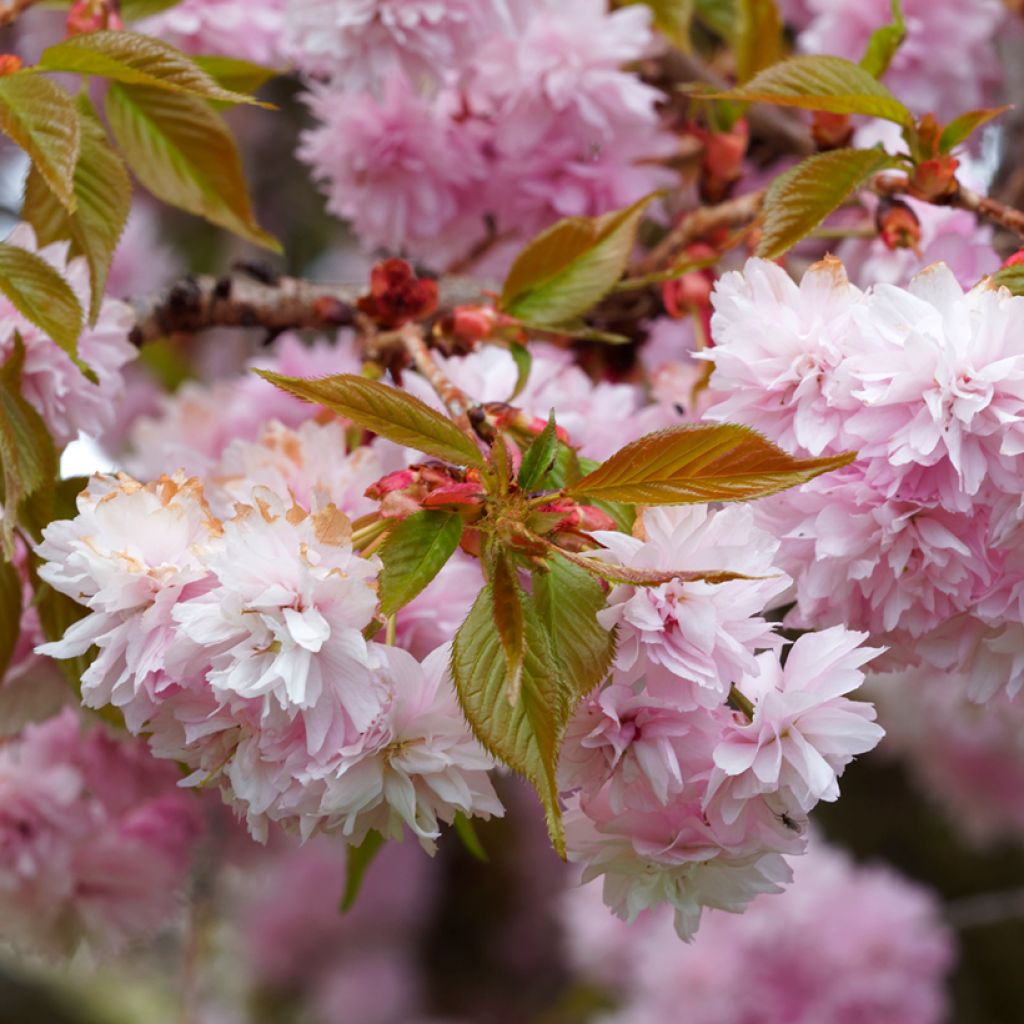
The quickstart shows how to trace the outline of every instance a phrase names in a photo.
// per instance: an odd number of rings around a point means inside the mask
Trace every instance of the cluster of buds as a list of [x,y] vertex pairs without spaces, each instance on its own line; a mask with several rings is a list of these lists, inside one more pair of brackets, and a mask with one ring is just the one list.
[[960,189],[955,175],[960,162],[954,157],[941,151],[941,127],[933,115],[927,114],[919,120],[914,133],[912,149],[915,157],[915,166],[908,183],[908,193],[915,197],[931,203],[941,203],[950,201]]
[[65,24],[66,35],[72,36],[104,30],[120,30],[124,28],[124,23],[119,13],[116,0],[77,0],[70,7]]
[[410,321],[428,317],[436,310],[438,303],[438,286],[436,280],[418,277],[413,268],[407,261],[395,257],[376,263],[371,271],[370,294],[360,298],[357,304],[360,311],[384,329],[395,329]]
[[425,509],[440,509],[459,510],[470,522],[480,517],[484,506],[484,492],[478,472],[473,469],[463,470],[440,463],[431,462],[415,465],[388,474],[370,486],[365,493],[367,497],[380,502],[380,516],[386,519],[401,519]]
[[880,238],[889,250],[902,249],[911,249],[917,253],[921,238],[921,227],[919,219],[911,207],[904,201],[883,196],[877,207],[875,217],[876,226]]

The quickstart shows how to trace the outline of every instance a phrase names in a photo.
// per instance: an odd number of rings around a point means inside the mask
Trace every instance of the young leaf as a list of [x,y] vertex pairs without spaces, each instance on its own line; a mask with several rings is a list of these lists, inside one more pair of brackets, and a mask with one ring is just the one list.
[[12,563],[0,560],[0,680],[2,680],[9,664],[19,637],[20,620],[22,611],[22,584],[18,573]]
[[66,92],[49,79],[27,72],[0,76],[0,129],[24,150],[63,206],[70,211],[74,209],[73,177],[80,146],[80,119],[74,104]]
[[278,70],[237,58],[215,55],[193,57],[194,64],[221,86],[235,93],[253,94],[268,81],[280,74]]
[[642,3],[651,10],[653,25],[660,32],[675,46],[684,52],[690,52],[692,48],[690,37],[690,27],[696,5],[696,0],[626,0],[627,4]]
[[794,57],[767,68],[743,85],[724,92],[713,92],[702,88],[698,94],[707,98],[766,103],[843,114],[859,114],[882,118],[906,126],[913,124],[913,114],[868,72],[856,64],[839,57],[814,55]]
[[1010,109],[1011,104],[992,108],[985,108],[968,111],[960,115],[946,125],[939,138],[939,149],[942,154],[947,153],[968,139],[974,132],[979,127]]
[[537,488],[554,465],[559,445],[553,409],[551,411],[548,422],[544,429],[534,440],[524,454],[518,477],[518,482],[523,491],[530,492]]
[[891,22],[876,29],[871,33],[865,53],[860,62],[860,67],[877,79],[885,73],[906,35],[906,27],[901,8],[900,0],[891,0]]
[[457,812],[453,822],[455,830],[463,845],[473,858],[482,863],[489,863],[489,858],[471,820],[461,812]]
[[347,851],[346,874],[345,888],[338,909],[343,913],[348,912],[354,905],[367,870],[373,860],[385,843],[384,837],[378,831],[370,830],[359,846],[348,846]]
[[537,236],[519,253],[505,281],[500,302],[503,311],[532,325],[555,326],[570,321],[587,311],[609,292],[624,272],[634,247],[638,226],[652,197],[648,196],[623,210],[596,217],[572,217],[561,220]]
[[75,35],[42,51],[39,66],[42,70],[100,76],[121,83],[147,86],[206,99],[229,103],[257,103],[250,96],[224,88],[182,51],[158,38],[125,30],[99,31]]
[[176,5],[181,0],[120,0],[119,9],[124,19],[130,21],[135,21],[154,16]]
[[814,154],[776,178],[769,187],[763,203],[763,230],[756,254],[768,259],[777,258],[811,232],[831,213],[870,175],[893,165],[893,159],[880,148],[864,149],[840,149]]
[[989,280],[990,285],[997,287],[1006,287],[1013,295],[1024,296],[1024,265],[1016,264],[1001,269],[991,276]]
[[[8,559],[13,558],[13,531],[18,522],[20,507],[25,500],[43,489],[52,486],[58,471],[58,456],[51,437],[41,416],[21,395],[21,373],[25,355],[24,344],[16,333],[14,350],[0,370],[0,480],[2,484],[3,514],[0,518],[0,546]],[[4,273],[0,269],[0,281]]]
[[308,380],[283,376],[268,371],[256,370],[259,375],[279,388],[306,401],[322,405],[367,429],[397,443],[423,452],[450,463],[484,468],[484,460],[475,443],[458,429],[454,423],[416,398],[392,387],[354,375],[343,374],[325,378]]
[[112,132],[131,169],[146,188],[163,201],[200,216],[248,240],[277,252],[281,245],[258,225],[252,210],[237,147],[222,118],[201,98],[144,86],[114,83],[109,86],[105,107]]
[[599,581],[582,569],[572,564],[559,553],[548,559],[548,571],[534,571],[532,592],[540,619],[552,641],[552,649],[575,698],[581,699],[607,678],[615,650],[615,634],[601,626],[596,616],[606,603],[605,591]]
[[0,290],[23,316],[37,326],[77,362],[77,341],[82,328],[83,311],[75,294],[63,277],[42,257],[16,245],[0,243]]
[[777,63],[783,55],[783,42],[782,38],[783,22],[775,0],[739,0],[737,11],[737,27],[734,35],[733,48],[735,53],[737,78],[740,83],[746,82],[760,71]]
[[96,323],[111,261],[128,218],[131,205],[131,183],[123,162],[108,143],[105,131],[93,114],[83,110],[81,126],[81,150],[74,174],[73,188],[77,208],[71,214],[63,208],[41,174],[33,166],[27,178],[22,215],[33,227],[41,246],[59,240],[70,240],[70,256],[84,255],[90,270],[91,300],[89,315],[90,323]]
[[519,699],[513,707],[507,695],[508,663],[494,623],[495,603],[493,590],[489,583],[480,592],[468,616],[456,634],[452,650],[452,673],[461,707],[474,734],[490,753],[527,778],[535,787],[544,807],[549,831],[555,849],[564,859],[565,847],[558,796],[556,769],[560,746],[573,706],[572,687],[564,678],[531,597],[523,594],[524,655]]
[[512,392],[506,401],[511,403],[521,394],[528,381],[532,367],[532,357],[528,348],[521,344],[514,342],[509,345],[509,352],[513,359],[517,370],[517,379]]
[[729,571],[653,570],[643,569],[607,562],[598,557],[599,552],[594,552],[594,557],[588,557],[573,552],[560,550],[560,556],[589,574],[613,583],[619,583],[637,586],[659,586],[672,581],[719,583],[752,578],[741,574]]
[[809,459],[796,459],[748,427],[731,424],[713,425],[681,425],[652,433],[626,445],[593,471],[566,489],[568,494],[652,505],[676,504],[753,499],[801,484],[821,474],[848,464],[857,456],[853,453]]
[[695,14],[697,19],[708,29],[723,40],[727,41],[731,39],[735,30],[736,14],[736,5],[735,0],[695,0]]
[[[583,475],[597,469],[600,463],[595,460],[579,457],[574,450],[564,443],[560,441],[553,467],[546,481],[549,486],[556,489],[563,489],[577,482]],[[599,500],[590,500],[592,504],[608,514],[622,531],[627,533],[631,531],[635,520],[635,509],[629,504]]]
[[516,577],[515,570],[506,554],[499,549],[494,556],[490,575],[493,595],[494,622],[504,653],[506,668],[506,697],[511,706],[515,706],[519,699],[525,650],[525,632],[523,603],[525,596]]
[[399,522],[387,537],[378,553],[384,565],[378,580],[381,611],[384,616],[390,616],[407,604],[425,588],[443,567],[457,548],[462,532],[462,518],[456,513],[437,510],[425,510],[414,514]]

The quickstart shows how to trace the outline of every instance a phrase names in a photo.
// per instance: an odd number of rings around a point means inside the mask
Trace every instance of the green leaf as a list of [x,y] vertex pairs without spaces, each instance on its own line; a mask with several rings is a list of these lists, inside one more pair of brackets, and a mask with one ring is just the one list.
[[656,570],[640,569],[605,561],[598,557],[589,557],[569,551],[561,551],[561,556],[581,570],[612,583],[619,583],[637,586],[659,586],[672,581],[689,582],[706,582],[715,584],[739,580],[748,580],[754,578],[743,574],[727,571],[713,570],[709,571],[691,570]]
[[809,459],[796,459],[750,428],[732,424],[713,425],[682,425],[649,434],[625,446],[567,490],[568,494],[651,505],[680,504],[754,499],[800,484],[828,471],[848,464],[856,457],[854,453]]
[[513,359],[517,370],[517,378],[515,386],[507,400],[510,404],[521,394],[528,381],[532,367],[532,357],[528,348],[521,344],[514,342],[509,345],[509,352]]
[[370,830],[359,846],[348,846],[347,852],[345,888],[339,906],[340,912],[346,913],[354,906],[366,872],[371,863],[385,843],[384,837],[378,831]]
[[642,3],[652,11],[653,26],[660,32],[675,46],[684,52],[690,52],[692,48],[690,37],[690,27],[696,7],[696,0],[626,0],[627,4]]
[[378,578],[381,613],[389,617],[407,604],[422,591],[445,565],[458,546],[462,531],[462,519],[457,513],[435,510],[424,510],[416,513],[401,521],[388,535],[378,552],[384,566]]
[[224,88],[236,93],[250,94],[255,92],[267,82],[281,74],[278,70],[240,59],[216,55],[193,57],[194,63],[212,79]]
[[977,109],[966,112],[960,115],[946,125],[939,138],[939,149],[941,153],[947,153],[968,139],[974,132],[979,127],[1010,109],[1012,105],[1005,105],[997,107]]
[[[597,469],[600,464],[595,460],[579,457],[572,448],[560,441],[552,471],[545,482],[553,488],[564,489],[577,482],[583,475]],[[629,533],[632,529],[635,518],[635,510],[631,504],[591,499],[590,503],[608,514],[623,532]]]
[[181,0],[120,0],[119,9],[123,18],[128,21],[136,21],[156,15],[177,5]]
[[322,405],[367,429],[399,444],[416,449],[446,462],[483,468],[485,462],[476,444],[451,421],[416,398],[392,387],[354,375],[343,374],[325,378],[308,380],[283,376],[268,371],[256,370],[259,375],[281,389],[306,401]]
[[519,700],[525,651],[525,630],[523,604],[525,596],[516,577],[515,569],[504,552],[499,549],[494,556],[490,574],[493,597],[493,610],[494,624],[504,652],[506,671],[506,698],[513,707]]
[[22,610],[22,584],[18,572],[10,562],[2,561],[0,565],[0,681],[2,681],[8,667],[20,634],[20,621]]
[[746,82],[760,71],[776,64],[783,55],[783,22],[775,0],[738,0],[737,23],[733,41],[737,78],[740,83]]
[[125,30],[112,31],[105,30],[73,36],[44,50],[39,65],[42,70],[100,76],[120,83],[145,86],[227,103],[256,103],[250,96],[223,88],[217,81],[179,49],[155,37]]
[[106,111],[112,132],[131,169],[146,188],[163,201],[200,216],[248,240],[275,251],[280,251],[279,242],[259,227],[251,207],[240,158],[233,138],[223,120],[202,98],[144,86],[111,83],[107,94]]
[[900,0],[891,0],[892,19],[890,23],[875,29],[870,36],[865,53],[860,62],[860,66],[876,79],[881,77],[887,70],[893,58],[904,40],[906,33],[906,27],[901,8]]
[[0,129],[24,150],[63,206],[70,211],[74,209],[73,177],[80,146],[80,119],[74,104],[64,90],[47,78],[26,71],[0,77]]
[[456,634],[452,650],[452,673],[460,703],[471,729],[483,746],[494,756],[527,778],[535,787],[543,805],[552,842],[559,855],[565,858],[565,844],[558,798],[556,772],[559,749],[574,705],[572,685],[564,678],[547,633],[530,596],[523,594],[524,655],[519,700],[512,706],[507,691],[509,672],[503,647],[494,623],[494,593],[489,582],[480,592],[468,616]]
[[906,126],[913,124],[913,115],[887,88],[861,67],[840,57],[815,55],[793,57],[765,69],[744,85],[722,92],[700,88],[697,94],[707,98],[752,102],[761,102],[841,114],[859,114],[882,118]]
[[[21,395],[21,374],[25,355],[24,344],[16,333],[14,350],[0,370],[0,464],[2,484],[3,514],[0,518],[0,541],[7,558],[13,558],[13,532],[19,521],[20,509],[24,501],[46,488],[52,487],[58,471],[58,456],[51,437],[41,416]],[[0,281],[4,275],[0,269]]]
[[727,41],[732,38],[737,17],[736,0],[696,0],[696,17],[705,26],[723,40]]
[[76,204],[75,212],[67,213],[36,167],[31,168],[26,184],[22,216],[33,226],[40,246],[59,240],[70,240],[70,256],[85,256],[90,272],[91,300],[89,315],[90,323],[95,323],[99,313],[111,261],[127,221],[131,206],[131,183],[123,162],[110,146],[104,130],[93,114],[83,110],[81,126],[81,150],[74,174],[73,188]]
[[767,190],[763,204],[763,230],[757,251],[758,255],[768,259],[777,258],[810,233],[831,213],[840,206],[867,177],[895,164],[895,160],[879,148],[867,149],[838,149],[812,155],[776,178]]
[[596,217],[573,217],[561,220],[529,242],[516,258],[505,282],[500,302],[503,311],[532,325],[555,327],[585,313],[610,291],[625,271],[634,247],[638,227],[652,196],[647,196],[626,209]]
[[1024,265],[1014,264],[999,270],[988,279],[991,286],[1008,288],[1013,295],[1024,296]]
[[466,849],[472,857],[482,863],[489,863],[489,858],[471,819],[467,818],[461,811],[456,813],[454,820],[454,827],[456,832]]
[[82,328],[83,312],[76,295],[62,276],[41,256],[13,244],[0,243],[0,290],[23,316],[37,326],[81,367],[77,354],[77,341]]
[[518,483],[525,492],[533,491],[539,486],[553,467],[558,450],[559,440],[556,429],[554,410],[551,410],[547,424],[543,430],[534,440],[524,454],[518,476]]
[[533,573],[533,595],[540,619],[552,641],[552,648],[575,699],[581,699],[607,678],[615,651],[616,638],[614,632],[605,629],[597,619],[597,613],[606,606],[606,593],[600,582],[559,554],[548,559],[546,572],[538,570]]

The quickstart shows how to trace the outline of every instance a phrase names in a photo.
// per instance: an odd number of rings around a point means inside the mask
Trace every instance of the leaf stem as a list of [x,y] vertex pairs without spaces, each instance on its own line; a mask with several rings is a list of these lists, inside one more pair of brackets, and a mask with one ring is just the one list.
[[753,721],[755,710],[753,703],[733,684],[730,689],[726,702],[728,706],[744,715],[749,721]]

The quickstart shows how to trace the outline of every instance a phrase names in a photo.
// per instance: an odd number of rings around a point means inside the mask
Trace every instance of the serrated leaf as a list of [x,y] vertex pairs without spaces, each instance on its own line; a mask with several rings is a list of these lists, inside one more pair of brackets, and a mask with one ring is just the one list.
[[545,477],[553,467],[558,450],[559,441],[556,428],[554,410],[551,410],[548,421],[544,429],[534,440],[524,454],[518,476],[518,484],[524,491],[529,492],[540,486]]
[[730,424],[713,425],[680,425],[649,434],[627,445],[566,490],[569,495],[651,505],[696,503],[754,499],[800,484],[828,471],[851,463],[856,453],[810,459],[794,458],[749,427]]
[[523,604],[525,597],[509,558],[500,549],[494,556],[490,576],[493,595],[494,623],[504,652],[506,668],[506,697],[511,706],[515,706],[519,699],[525,650],[525,630]]
[[229,91],[179,49],[155,37],[125,30],[103,30],[73,36],[44,50],[38,67],[47,71],[94,75],[125,84],[146,86],[206,99],[235,104],[250,104],[258,102],[244,93]]
[[437,510],[425,510],[414,514],[403,520],[390,532],[378,552],[384,566],[378,578],[381,613],[385,616],[392,615],[411,601],[430,583],[447,562],[458,546],[462,531],[462,519],[457,513]]
[[378,831],[370,830],[359,846],[348,846],[347,851],[345,886],[339,906],[340,913],[348,912],[354,905],[363,882],[367,870],[385,842],[384,838]]
[[733,34],[737,16],[735,0],[696,0],[695,7],[695,14],[699,21],[711,31],[724,40],[730,40]]
[[278,70],[248,61],[219,55],[201,55],[193,58],[195,64],[219,85],[235,93],[252,94],[269,81],[281,74]]
[[73,179],[80,146],[80,119],[74,103],[63,89],[47,78],[26,71],[0,77],[0,129],[24,150],[63,206],[70,211],[74,209]]
[[316,379],[292,378],[257,369],[259,375],[277,387],[308,402],[322,405],[367,429],[399,444],[416,449],[446,462],[483,468],[484,460],[475,443],[448,419],[413,396],[394,388],[356,375],[344,374]]
[[0,478],[2,482],[3,515],[0,519],[0,540],[7,559],[13,558],[13,531],[19,522],[20,510],[24,501],[43,489],[52,487],[58,471],[58,457],[53,441],[40,414],[21,395],[21,375],[25,354],[21,338],[16,333],[14,350],[0,369]]
[[999,270],[989,278],[989,283],[994,286],[1007,288],[1013,295],[1024,296],[1024,265],[1014,264]]
[[111,261],[129,216],[131,205],[131,183],[123,162],[109,144],[104,129],[94,117],[83,111],[80,153],[74,174],[73,187],[76,204],[75,212],[67,213],[36,167],[31,169],[27,178],[22,216],[33,226],[40,246],[63,239],[70,241],[70,256],[85,256],[90,272],[91,301],[89,315],[90,323],[95,323],[99,313]]
[[999,107],[971,110],[960,115],[946,125],[939,138],[939,149],[941,153],[947,153],[965,141],[973,134],[975,130],[989,121],[1011,109],[1013,105],[1004,105]]
[[894,165],[894,160],[880,148],[866,149],[838,149],[812,155],[776,178],[767,190],[762,208],[763,228],[756,254],[768,259],[777,258],[810,233],[831,213],[840,206],[867,177]]
[[182,0],[120,0],[119,9],[123,18],[128,21],[135,21],[154,16],[177,5]]
[[783,57],[782,18],[774,0],[739,0],[737,7],[737,19],[733,45],[735,55],[737,80],[741,83],[746,82],[760,71],[776,64]]
[[574,703],[571,685],[564,678],[531,597],[523,595],[524,654],[519,701],[512,707],[507,696],[508,665],[494,622],[494,594],[489,582],[480,592],[468,616],[456,634],[452,650],[452,674],[461,707],[475,736],[491,754],[527,778],[534,785],[544,807],[549,833],[556,851],[565,858],[565,843],[558,797],[556,772],[559,750]]
[[690,37],[690,27],[696,7],[696,0],[627,0],[627,4],[641,3],[651,9],[653,25],[660,32],[675,46],[684,52],[690,52],[692,48]]
[[506,401],[511,403],[521,394],[528,381],[532,367],[532,355],[526,346],[514,342],[509,345],[509,352],[515,364],[517,371],[517,379],[512,392]]
[[638,227],[652,196],[647,196],[625,209],[597,217],[573,217],[561,220],[534,238],[518,255],[504,284],[500,304],[503,311],[532,325],[554,328],[575,319],[587,311],[610,291],[625,271],[634,247]]
[[702,582],[717,584],[739,580],[749,580],[753,577],[734,572],[717,570],[704,571],[696,570],[655,570],[641,569],[604,561],[599,556],[599,551],[592,552],[590,557],[567,551],[562,551],[561,556],[581,570],[612,583],[618,583],[646,587],[656,587],[672,581],[687,582]]
[[222,118],[201,98],[144,86],[112,83],[107,92],[106,111],[112,132],[131,169],[146,188],[163,201],[200,216],[256,244],[280,252],[280,244],[257,224],[250,202],[237,146]]
[[906,27],[902,12],[900,0],[891,0],[891,22],[876,29],[870,35],[865,53],[860,62],[860,67],[877,79],[885,73],[906,35]]
[[20,634],[20,622],[22,611],[22,583],[19,575],[13,564],[7,561],[0,561],[0,683],[9,665]]
[[602,626],[595,616],[606,605],[606,594],[599,581],[558,554],[548,559],[546,572],[537,570],[533,575],[533,595],[541,622],[552,640],[552,647],[575,699],[581,699],[607,678],[615,651],[615,634]]
[[23,316],[37,326],[80,366],[77,354],[77,341],[82,327],[83,311],[74,292],[62,276],[42,256],[12,244],[0,243],[0,290]]
[[859,114],[882,118],[907,127],[913,123],[913,115],[885,86],[857,64],[836,56],[808,55],[793,57],[767,68],[743,85],[727,91],[691,90],[706,98],[751,102],[761,102],[840,114]]

